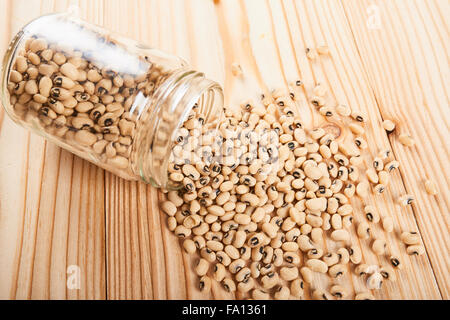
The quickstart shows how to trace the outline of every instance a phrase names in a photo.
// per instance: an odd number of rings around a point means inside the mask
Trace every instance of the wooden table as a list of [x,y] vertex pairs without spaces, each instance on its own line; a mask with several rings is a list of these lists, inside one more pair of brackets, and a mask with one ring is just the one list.
[[[224,85],[228,105],[235,105],[250,96],[285,86],[297,79],[302,79],[306,89],[300,98],[299,109],[307,125],[319,125],[324,120],[313,112],[308,98],[315,83],[320,82],[329,87],[329,104],[343,103],[368,113],[367,137],[372,158],[382,148],[392,148],[395,158],[401,162],[400,172],[395,174],[388,189],[375,203],[379,211],[394,218],[396,229],[393,234],[385,234],[378,226],[375,235],[388,240],[388,249],[401,257],[404,267],[395,283],[387,283],[374,296],[386,299],[448,299],[450,295],[449,254],[449,108],[449,24],[449,3],[445,0],[285,0],[221,0],[216,6],[212,0],[129,1],[1,0],[0,5],[0,47],[3,52],[12,36],[29,20],[41,14],[64,10],[72,3],[78,4],[83,18],[185,58],[196,68]],[[196,288],[196,279],[192,270],[193,259],[180,250],[179,242],[166,227],[164,214],[158,212],[158,191],[141,183],[131,183],[116,177],[20,128],[0,110],[0,299],[186,299],[234,298],[214,283],[211,295],[202,295]],[[426,248],[426,255],[411,258],[405,254],[405,247],[399,241],[399,233],[404,230],[419,230]],[[382,119],[393,119],[397,124],[397,131],[411,134],[417,142],[411,149],[400,144],[396,133],[388,137],[381,127]],[[305,47],[329,46],[331,55],[312,62],[305,57]],[[395,199],[405,193],[415,194],[416,200],[407,210],[395,205]],[[360,241],[366,263],[387,263],[385,258],[379,259],[367,249],[369,242]],[[353,275],[346,279],[352,294],[364,288],[363,280]],[[424,189],[425,179],[433,179],[440,190],[437,196],[429,196]],[[238,62],[244,70],[244,79],[233,77],[230,65]],[[362,203],[354,200],[353,204],[360,213]],[[325,286],[326,280],[317,278],[317,283]],[[344,129],[341,139],[348,138]]]

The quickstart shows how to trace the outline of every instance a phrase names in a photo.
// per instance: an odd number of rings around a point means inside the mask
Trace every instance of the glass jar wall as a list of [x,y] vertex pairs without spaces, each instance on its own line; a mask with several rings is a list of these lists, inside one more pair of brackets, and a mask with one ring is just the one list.
[[90,161],[103,168],[129,180],[142,180],[157,186],[168,187],[167,167],[176,132],[186,118],[192,115],[193,106],[206,117],[208,123],[221,114],[223,106],[223,92],[218,84],[205,78],[202,73],[190,69],[184,60],[112,33],[100,27],[88,23],[68,14],[54,14],[41,17],[26,25],[13,39],[5,55],[2,73],[2,103],[8,114],[14,121],[81,157]]

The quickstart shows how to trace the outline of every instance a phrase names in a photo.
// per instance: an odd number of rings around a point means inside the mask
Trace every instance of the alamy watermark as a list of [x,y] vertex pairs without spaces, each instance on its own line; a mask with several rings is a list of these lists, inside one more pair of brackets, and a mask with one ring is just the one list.
[[75,265],[71,265],[67,267],[67,272],[66,270],[67,276],[67,280],[66,284],[68,289],[75,290],[77,290],[81,288],[81,270],[79,266]]
[[380,7],[376,5],[372,5],[368,7],[367,6],[366,12],[368,16],[367,20],[366,21],[367,28],[371,30],[378,30],[382,28],[381,18]]

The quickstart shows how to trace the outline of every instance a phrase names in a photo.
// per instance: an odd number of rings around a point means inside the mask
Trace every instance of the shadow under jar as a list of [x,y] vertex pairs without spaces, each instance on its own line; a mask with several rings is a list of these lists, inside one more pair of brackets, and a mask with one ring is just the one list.
[[13,39],[4,57],[1,89],[3,106],[14,121],[79,156],[127,180],[140,180],[158,187],[170,188],[168,176],[168,163],[176,133],[186,119],[193,116],[193,107],[206,118],[204,123],[209,124],[223,112],[223,95],[221,87],[216,83],[205,78],[204,74],[190,69],[185,61],[178,57],[170,55],[81,20],[69,14],[54,14],[40,17],[26,25]]

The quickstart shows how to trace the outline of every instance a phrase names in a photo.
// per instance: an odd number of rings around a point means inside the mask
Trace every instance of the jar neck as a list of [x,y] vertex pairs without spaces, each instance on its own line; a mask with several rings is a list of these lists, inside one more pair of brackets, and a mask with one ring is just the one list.
[[147,117],[139,120],[139,128],[137,132],[134,167],[135,174],[139,175],[144,182],[149,183],[156,187],[173,188],[169,183],[168,174],[168,167],[170,155],[174,145],[177,131],[183,124],[193,107],[197,102],[199,112],[205,116],[205,122],[212,121],[223,112],[223,92],[219,84],[206,78],[203,73],[191,70],[181,69],[170,75],[159,87],[149,101]]

